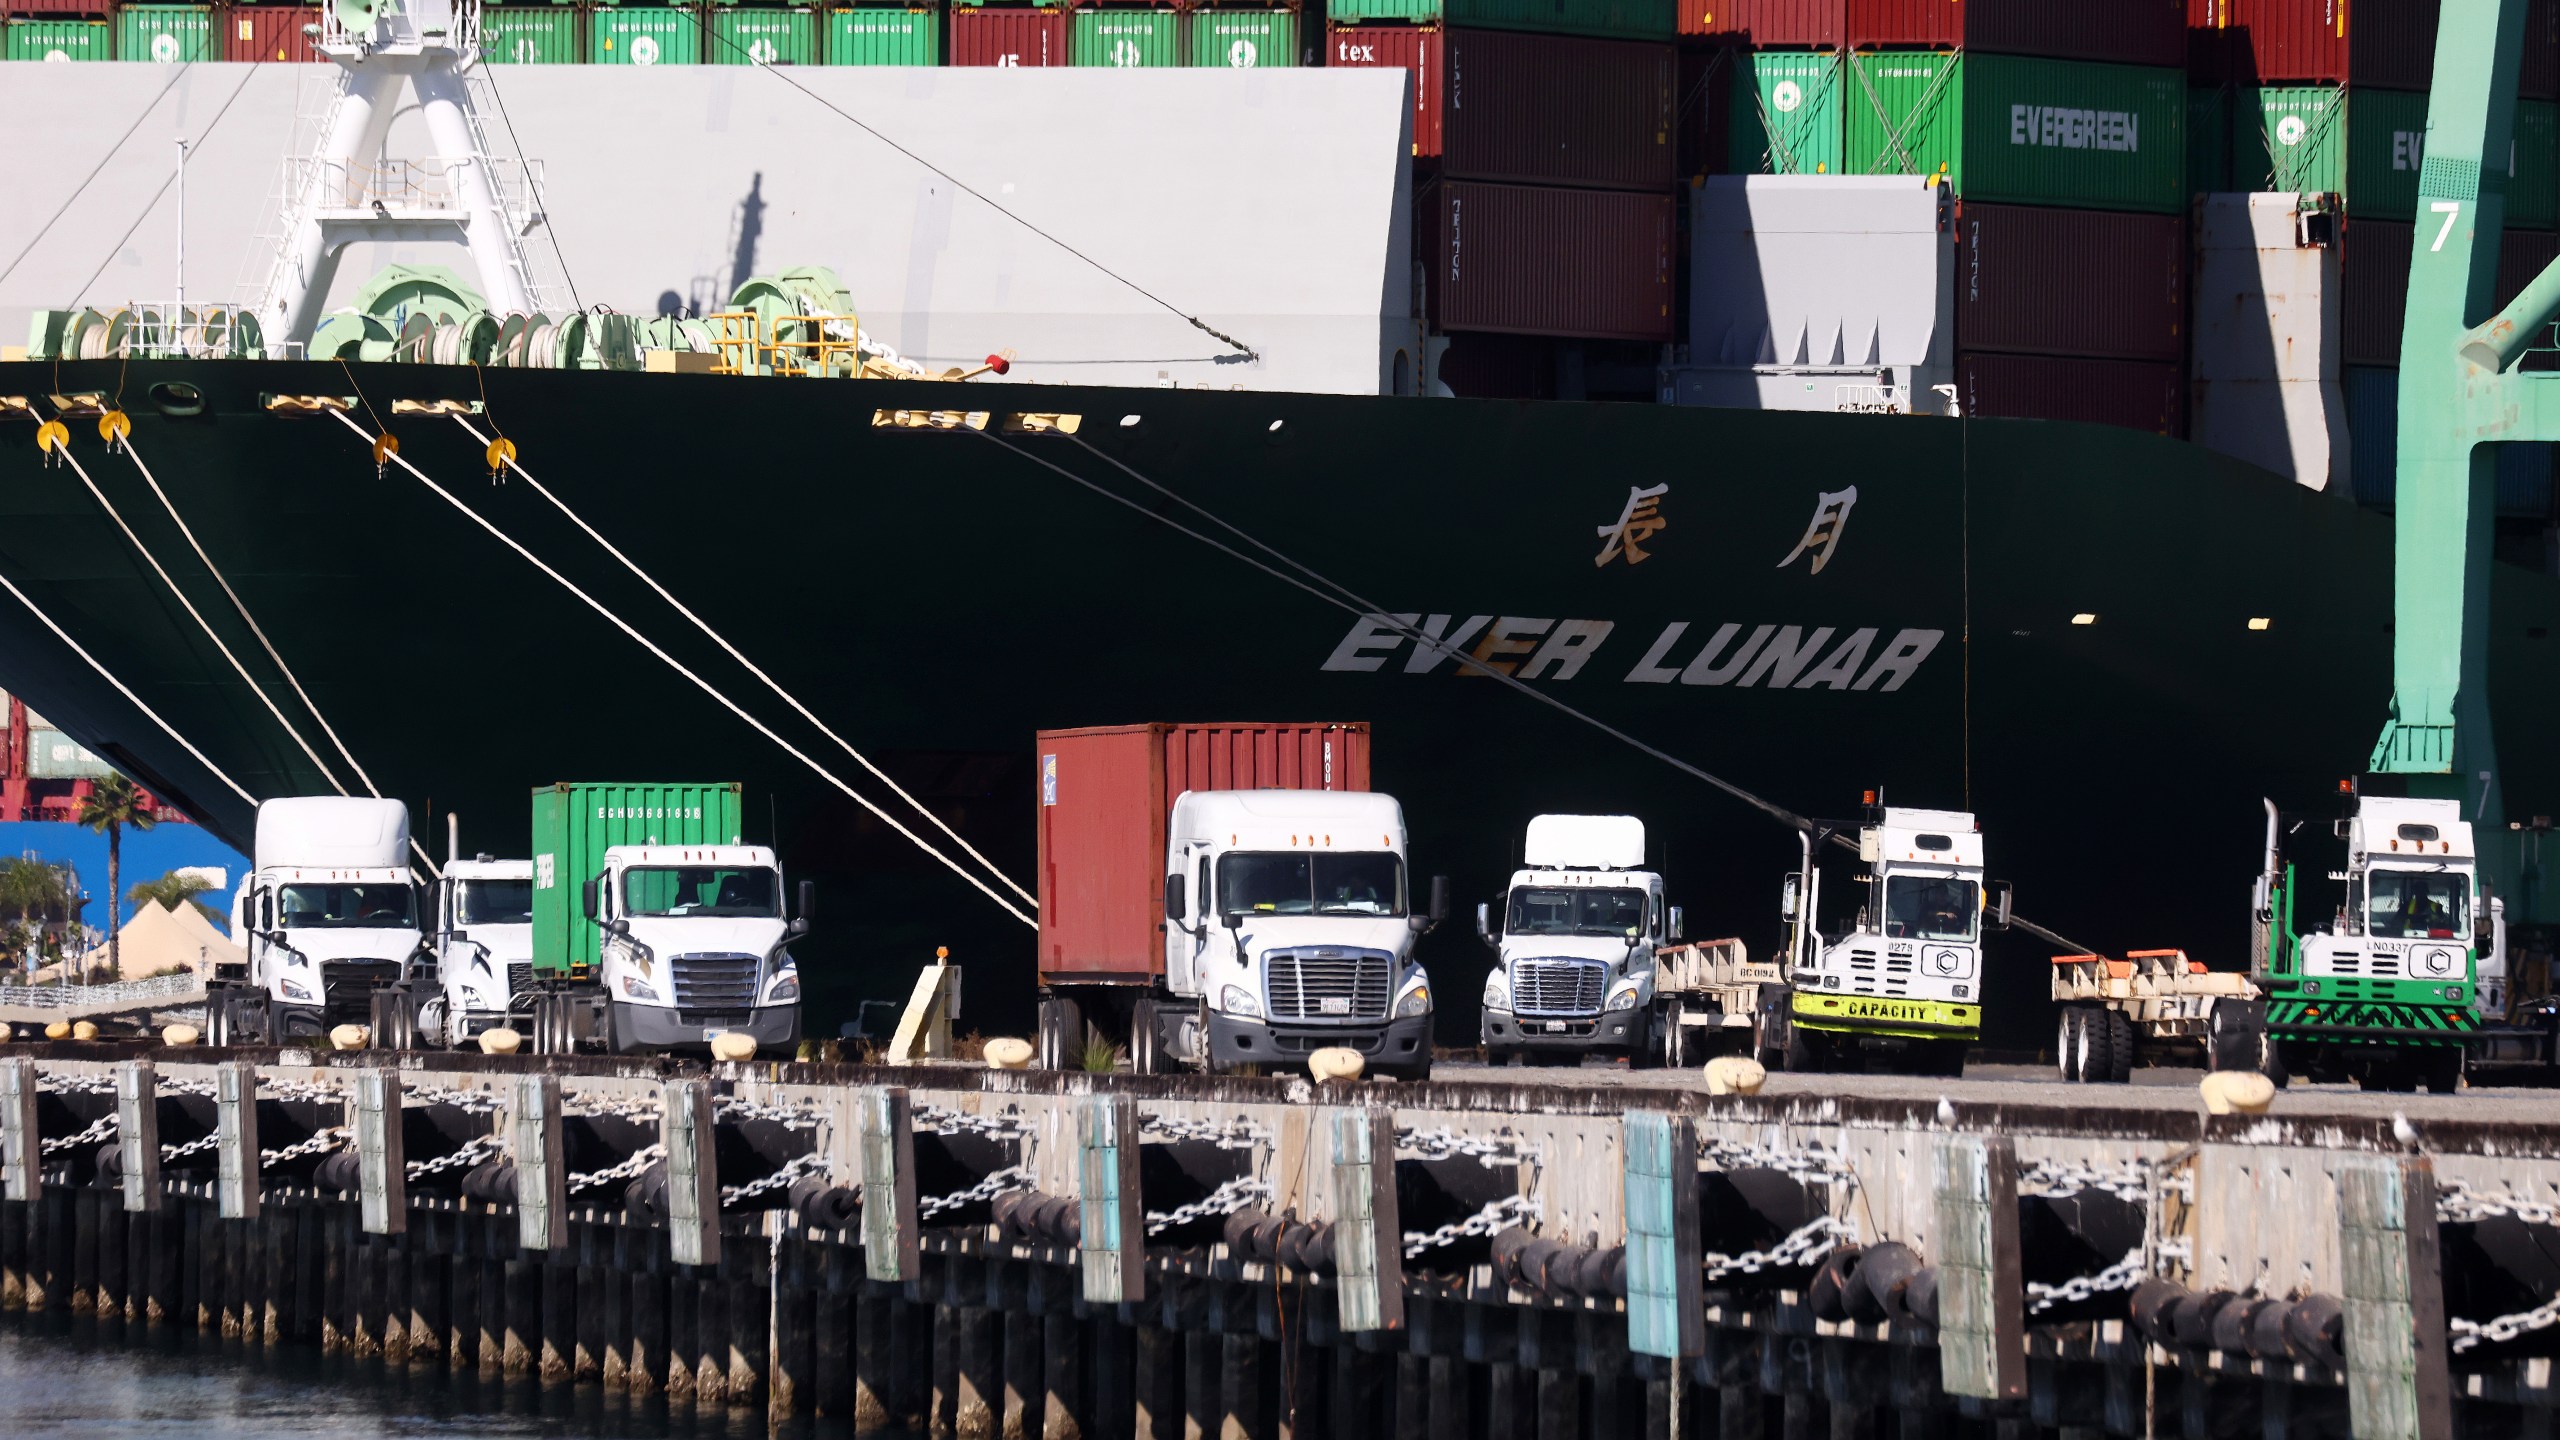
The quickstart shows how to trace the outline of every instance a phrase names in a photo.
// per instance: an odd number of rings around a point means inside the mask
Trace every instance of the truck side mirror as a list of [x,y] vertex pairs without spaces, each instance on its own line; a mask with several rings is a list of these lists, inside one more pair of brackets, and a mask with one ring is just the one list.
[[1492,927],[1490,903],[1479,903],[1476,909],[1475,923],[1478,936],[1488,945],[1498,946],[1498,939]]
[[581,896],[584,917],[592,922],[596,919],[599,911],[599,881],[591,878],[582,885]]
[[1168,920],[1179,922],[1187,919],[1186,889],[1184,876],[1178,873],[1171,873],[1165,877],[1163,902],[1164,914]]
[[1800,876],[1791,874],[1785,878],[1782,889],[1781,917],[1792,922],[1798,918],[1801,880]]
[[1677,944],[1685,939],[1685,920],[1683,908],[1678,906],[1670,906],[1668,910],[1668,939]]
[[1994,931],[2007,931],[2011,926],[2012,888],[2009,882],[1995,881],[1987,884],[1989,902],[1986,929]]
[[618,937],[628,936],[630,928],[627,920],[620,917],[616,917],[604,923],[603,929],[609,934]]
[[796,916],[804,925],[814,919],[814,883],[807,879],[801,879],[796,886]]

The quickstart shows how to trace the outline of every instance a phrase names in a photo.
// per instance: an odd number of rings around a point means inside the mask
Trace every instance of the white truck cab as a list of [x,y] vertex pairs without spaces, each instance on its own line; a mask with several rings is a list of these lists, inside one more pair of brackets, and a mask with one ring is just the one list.
[[215,1023],[221,1038],[235,1043],[259,1035],[276,1044],[317,1038],[341,1023],[371,1024],[374,995],[408,980],[422,944],[416,892],[409,866],[409,823],[405,803],[367,797],[326,796],[272,799],[258,806],[252,868],[234,895],[231,931],[246,950],[250,996],[224,996],[224,1004],[248,1003]]
[[1548,814],[1530,820],[1523,849],[1524,868],[1514,872],[1497,916],[1492,905],[1478,906],[1478,933],[1501,957],[1484,986],[1479,1034],[1490,1058],[1500,1062],[1535,1050],[1623,1052],[1639,1063],[1648,1055],[1656,982],[1656,950],[1680,936],[1663,899],[1662,876],[1644,869],[1645,830],[1639,817]]
[[1784,912],[1790,923],[1788,1068],[1821,1068],[1825,1052],[1869,1038],[1897,1041],[1915,1070],[1959,1073],[1964,1050],[1979,1037],[1984,978],[1984,931],[2006,921],[2006,891],[1985,883],[1983,837],[1972,813],[1884,806],[1857,832],[1865,875],[1855,882],[1857,903],[1843,930],[1821,929],[1822,887],[1813,838],[1806,836],[1804,867],[1787,884]]
[[1405,824],[1396,799],[1373,792],[1266,789],[1185,792],[1176,799],[1168,822],[1165,907],[1166,985],[1177,1002],[1157,1031],[1172,1054],[1214,1070],[1303,1062],[1316,1049],[1339,1045],[1360,1051],[1372,1070],[1405,1078],[1427,1078],[1431,1061],[1432,996],[1427,974],[1414,955],[1415,942],[1446,912],[1446,881],[1433,880],[1428,907],[1418,913],[1411,902]]
[[[2331,877],[2346,884],[2345,901],[2329,926],[2301,935],[2299,974],[2305,977],[2418,982],[2420,990],[2397,989],[2387,998],[2411,1002],[2477,1002],[2471,990],[2474,938],[2484,916],[2479,914],[2478,860],[2471,823],[2462,819],[2460,803],[2452,800],[2359,796],[2354,815],[2343,822],[2348,853],[2346,870]],[[2270,886],[2271,875],[2260,876],[2261,897]]]
[[598,976],[607,1008],[607,1045],[616,1053],[698,1046],[722,1031],[748,1034],[763,1051],[797,1045],[800,1026],[800,978],[787,946],[807,930],[805,881],[800,919],[784,920],[782,873],[773,850],[759,845],[618,845],[605,850],[603,873],[584,886],[585,913],[603,929]]
[[418,1021],[421,1039],[431,1045],[459,1045],[489,1030],[512,1024],[511,1015],[529,997],[533,959],[532,906],[533,863],[529,860],[498,860],[483,854],[470,860],[448,860],[437,888],[437,930],[434,937],[440,991],[422,1004]]

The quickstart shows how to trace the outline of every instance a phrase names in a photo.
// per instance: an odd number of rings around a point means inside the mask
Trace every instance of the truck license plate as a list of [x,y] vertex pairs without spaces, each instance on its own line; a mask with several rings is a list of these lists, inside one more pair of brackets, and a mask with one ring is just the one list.
[[1566,1022],[1555,1020],[1544,1021],[1544,1029],[1551,1033],[1564,1033],[1567,1029]]
[[1350,999],[1346,997],[1325,997],[1320,1000],[1320,1013],[1331,1015],[1348,1015],[1351,1011]]

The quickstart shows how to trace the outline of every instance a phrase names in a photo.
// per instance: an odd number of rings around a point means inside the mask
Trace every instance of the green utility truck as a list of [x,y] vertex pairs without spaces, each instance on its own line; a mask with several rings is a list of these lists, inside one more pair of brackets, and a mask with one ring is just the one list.
[[2282,830],[2276,806],[2268,801],[2265,865],[2256,887],[2253,983],[2263,1002],[2215,1008],[2214,1060],[2225,1068],[2259,1068],[2280,1086],[2293,1074],[2320,1080],[2352,1079],[2365,1089],[2451,1092],[2459,1086],[2469,1034],[2477,1027],[2476,992],[2484,949],[2493,962],[2502,947],[2497,907],[2482,897],[2472,827],[2455,801],[2358,795],[2351,816],[2335,824],[2348,849],[2347,867],[2329,877],[2345,885],[2343,901],[2327,925],[2296,933],[2297,877],[2281,846]]
[[617,1053],[700,1047],[722,1032],[745,1033],[763,1050],[788,1049],[800,1038],[800,982],[789,945],[807,932],[812,897],[802,881],[795,916],[785,920],[782,873],[772,849],[742,843],[741,785],[591,784],[552,785],[532,792],[532,1030],[536,1050],[549,1054],[595,1045]]

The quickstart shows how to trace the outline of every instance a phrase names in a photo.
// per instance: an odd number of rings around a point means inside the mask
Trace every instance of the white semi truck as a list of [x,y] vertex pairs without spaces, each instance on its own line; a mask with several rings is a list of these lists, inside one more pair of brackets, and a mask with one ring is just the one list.
[[1633,816],[1548,814],[1534,817],[1527,826],[1522,868],[1513,874],[1500,906],[1478,905],[1478,933],[1501,957],[1484,986],[1479,1035],[1491,1061],[1516,1063],[1541,1052],[1577,1057],[1589,1053],[1620,1055],[1635,1064],[1648,1063],[1670,1030],[1658,1004],[1656,951],[1683,938],[1680,911],[1664,905],[1662,876],[1645,869],[1643,821]]
[[448,859],[438,884],[434,941],[438,987],[421,1002],[417,1019],[418,1038],[427,1045],[461,1045],[492,1029],[521,1026],[529,1015],[533,992],[532,861],[497,859],[484,854],[470,859]]
[[398,800],[331,796],[269,799],[257,809],[252,870],[243,878],[232,903],[232,933],[247,954],[243,973],[218,978],[208,998],[208,1040],[215,1044],[304,1042],[324,1036],[339,1023],[377,1025],[384,1006],[376,997],[396,997],[414,976],[422,950],[417,895],[409,865],[410,835],[407,807]]
[[[808,887],[803,881],[800,918],[784,919],[783,875],[773,850],[759,845],[615,845],[604,850],[602,875],[584,882],[582,905],[601,930],[600,961],[593,986],[575,982],[557,993],[558,1020],[535,1004],[535,1034],[543,1049],[566,1049],[580,1041],[598,1041],[615,1053],[693,1048],[726,1031],[750,1035],[762,1051],[789,1053],[800,1037],[801,980],[788,946],[807,931]],[[575,1027],[565,1034],[553,1027],[565,1022]]]

